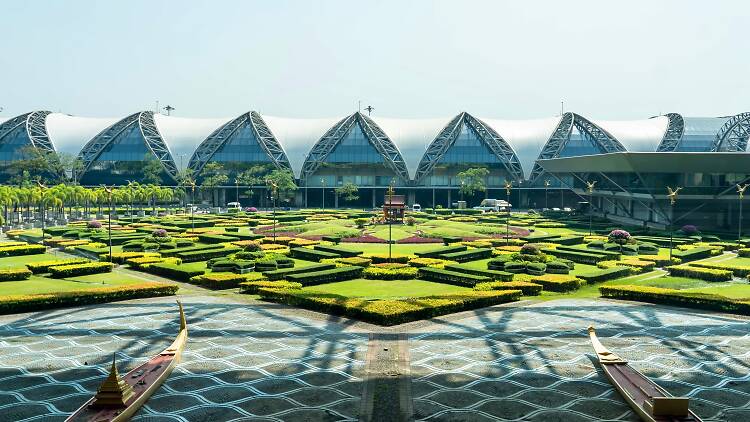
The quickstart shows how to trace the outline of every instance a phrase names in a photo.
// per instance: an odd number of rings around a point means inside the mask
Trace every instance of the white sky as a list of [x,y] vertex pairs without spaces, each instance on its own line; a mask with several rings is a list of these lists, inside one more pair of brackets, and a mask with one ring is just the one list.
[[375,106],[375,115],[398,117],[444,117],[465,110],[477,115],[507,119],[548,117],[559,113],[561,99],[566,108],[594,119],[635,119],[675,111],[691,117],[733,114],[750,109],[750,2],[746,1],[226,1],[82,1],[0,0],[3,19],[0,28],[0,119],[40,108],[86,116],[124,116],[140,109],[153,109],[156,100],[176,107],[174,115],[188,117],[232,117],[250,109],[277,116],[300,117],[342,116],[357,109],[357,101]]

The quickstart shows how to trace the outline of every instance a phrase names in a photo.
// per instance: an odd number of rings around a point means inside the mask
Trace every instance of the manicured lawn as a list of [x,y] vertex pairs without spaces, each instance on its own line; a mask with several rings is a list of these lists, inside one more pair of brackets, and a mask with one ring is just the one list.
[[[411,255],[415,252],[428,250],[443,246],[442,242],[433,244],[392,244],[392,255]],[[388,254],[388,244],[368,243],[342,243],[339,245],[347,249],[363,251],[366,254]]]
[[[392,240],[398,240],[409,237],[414,236],[416,230],[416,226],[393,225],[392,230]],[[370,234],[374,236],[385,240],[389,239],[389,230],[388,225],[378,225],[376,226],[367,226],[367,230]]]
[[76,277],[65,279],[54,279],[33,275],[29,280],[0,282],[0,296],[24,294],[34,294],[84,290],[96,288],[118,286],[122,285],[143,283],[145,280],[125,274],[105,273]]
[[472,289],[462,287],[420,280],[395,280],[391,281],[359,279],[308,287],[302,290],[341,295],[351,297],[361,297],[371,299],[416,297],[464,292]]
[[6,257],[0,258],[0,268],[24,268],[26,263],[30,263],[62,259],[68,259],[69,257],[58,254],[56,256],[54,252],[49,252],[44,254],[28,255],[22,256]]

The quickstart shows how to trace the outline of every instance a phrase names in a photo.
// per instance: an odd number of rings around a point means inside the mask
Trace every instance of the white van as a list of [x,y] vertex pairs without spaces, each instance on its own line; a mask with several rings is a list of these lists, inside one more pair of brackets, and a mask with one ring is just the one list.
[[412,209],[413,212],[421,212],[421,205],[419,204],[413,204]]
[[494,212],[505,211],[513,206],[505,200],[495,199],[483,199],[479,206],[472,207],[475,209],[481,210],[485,212]]
[[238,202],[231,202],[227,203],[227,209],[229,210],[233,209],[237,209],[237,210],[241,209],[241,204]]

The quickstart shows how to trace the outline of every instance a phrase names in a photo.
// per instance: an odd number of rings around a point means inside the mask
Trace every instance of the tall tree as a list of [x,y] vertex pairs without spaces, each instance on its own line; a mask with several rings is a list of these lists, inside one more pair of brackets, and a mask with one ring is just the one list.
[[486,192],[486,179],[489,174],[489,170],[486,168],[480,167],[478,168],[470,168],[457,174],[457,176],[461,184],[459,191],[464,196],[469,197],[473,196],[475,192]]
[[157,185],[161,184],[162,180],[161,176],[163,172],[163,168],[160,162],[154,157],[150,154],[146,154],[144,158],[145,163],[142,168],[141,181],[145,184],[150,184]]
[[[229,179],[229,178],[222,164],[215,162],[208,162],[203,168],[200,174],[202,179],[201,186],[209,189],[212,193],[217,192],[218,186],[226,185]],[[216,194],[212,194],[212,204],[216,207]]]
[[292,198],[294,193],[298,188],[294,181],[293,173],[287,169],[275,169],[265,177],[266,183],[270,188],[271,183],[276,184],[278,191],[278,199],[288,202]]
[[350,202],[355,201],[359,199],[358,192],[358,186],[350,182],[348,182],[335,189],[336,195],[343,198],[345,202]]

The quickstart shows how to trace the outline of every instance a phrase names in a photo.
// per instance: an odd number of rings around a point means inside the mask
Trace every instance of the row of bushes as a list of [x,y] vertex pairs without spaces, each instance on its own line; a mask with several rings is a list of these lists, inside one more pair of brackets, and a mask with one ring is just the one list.
[[513,278],[513,274],[505,271],[495,270],[490,270],[492,269],[485,270],[474,268],[469,267],[464,265],[456,264],[449,264],[444,266],[445,270],[469,274],[489,277],[493,280],[497,281],[510,282]]
[[353,266],[348,267],[340,267],[332,269],[319,271],[293,274],[286,275],[287,281],[297,282],[305,286],[315,285],[359,278],[363,271],[364,267]]
[[80,264],[90,262],[87,258],[73,258],[71,259],[67,259],[53,260],[43,261],[31,263],[26,264],[26,267],[34,274],[41,274],[48,273],[50,267],[67,265]]
[[298,290],[302,288],[302,284],[300,283],[281,280],[274,281],[264,280],[255,281],[243,282],[239,284],[240,291],[238,292],[245,294],[258,294],[260,288],[266,288],[292,290]]
[[692,262],[688,265],[695,267],[698,267],[721,270],[727,270],[732,272],[734,276],[742,278],[747,278],[750,274],[750,266],[740,265],[734,265],[721,263],[699,262]]
[[611,257],[599,253],[578,251],[565,250],[560,248],[554,249],[543,249],[542,252],[546,254],[578,263],[591,265],[595,265],[599,262],[612,259]]
[[480,291],[497,290],[521,290],[524,296],[536,296],[540,295],[543,289],[542,285],[534,283],[522,281],[512,281],[508,282],[498,281],[493,282],[479,283],[474,286],[474,290]]
[[359,298],[348,298],[343,296],[317,293],[291,289],[259,288],[258,292],[263,299],[331,314],[349,317],[385,326],[395,325],[418,320],[427,319],[451,313],[486,307],[519,300],[522,293],[520,290],[494,291],[472,291],[459,294],[423,297],[401,300],[370,300]]
[[178,289],[178,285],[159,283],[145,283],[133,285],[101,288],[88,290],[63,292],[45,294],[0,296],[0,314],[8,314],[35,311],[52,308],[71,306],[79,306],[134,299],[159,296],[174,295]]
[[318,245],[314,245],[314,250],[336,254],[341,257],[355,257],[360,255],[364,252],[334,246]]
[[599,283],[627,276],[631,274],[631,268],[626,266],[617,266],[610,268],[602,269],[578,275],[578,277],[588,283]]
[[46,252],[46,248],[44,245],[32,244],[23,244],[25,245],[4,246],[0,245],[0,257],[19,256],[29,255],[42,254]]
[[492,257],[492,248],[478,248],[476,249],[470,249],[468,250],[441,254],[437,255],[437,258],[459,262],[465,262],[484,259]]
[[328,270],[336,268],[336,264],[330,263],[324,264],[316,264],[304,267],[281,269],[274,270],[268,271],[264,271],[263,274],[265,276],[270,280],[279,280],[284,279],[287,275],[321,271]]
[[261,273],[237,274],[216,272],[218,273],[212,273],[200,275],[191,278],[188,282],[213,290],[220,290],[236,288],[242,283],[253,281],[261,281],[266,279]]
[[166,263],[156,263],[144,268],[147,272],[157,275],[176,280],[188,282],[191,278],[205,274],[204,270],[195,269],[195,270],[188,269],[181,265]]
[[386,263],[382,264],[376,264],[366,267],[362,272],[362,276],[367,279],[390,280],[407,280],[416,278],[418,272],[418,268],[410,266],[406,264],[390,263]]
[[440,255],[450,254],[453,253],[465,251],[468,249],[466,245],[456,245],[454,246],[448,246],[431,249],[424,251],[419,252],[415,252],[415,256],[423,258],[440,258]]
[[714,248],[708,247],[697,247],[684,251],[678,250],[673,252],[673,256],[679,258],[682,262],[686,262],[700,259],[704,259],[709,257],[713,255]]
[[687,265],[679,265],[677,266],[671,266],[667,268],[671,276],[680,277],[684,277],[714,282],[729,281],[732,279],[733,271],[726,270],[698,267]]
[[211,249],[194,251],[181,252],[174,255],[179,258],[184,262],[188,263],[191,262],[206,261],[213,258],[224,257],[237,252],[239,252],[243,249],[229,245],[228,247],[219,247],[215,249]]
[[86,275],[103,273],[112,271],[114,264],[107,262],[88,262],[86,263],[72,264],[57,266],[53,266],[48,268],[51,277],[56,278],[62,278]]
[[290,253],[292,257],[299,259],[318,262],[324,259],[338,258],[341,256],[337,254],[329,252],[300,247],[301,248],[294,248],[290,249]]
[[33,273],[29,269],[25,268],[13,268],[11,269],[0,269],[0,282],[5,281],[17,281],[29,279]]
[[418,277],[425,280],[467,287],[473,287],[477,284],[492,281],[490,277],[442,269],[427,267],[422,267],[418,269]]
[[601,296],[616,299],[640,301],[659,304],[681,306],[709,310],[728,312],[749,315],[750,313],[750,301],[737,300],[718,295],[692,292],[686,292],[674,289],[629,285],[620,285],[618,286],[603,286],[599,288]]
[[571,275],[549,274],[543,274],[545,275],[535,277],[531,279],[531,283],[542,285],[545,291],[559,292],[561,293],[573,291],[579,289],[585,282],[579,278]]

